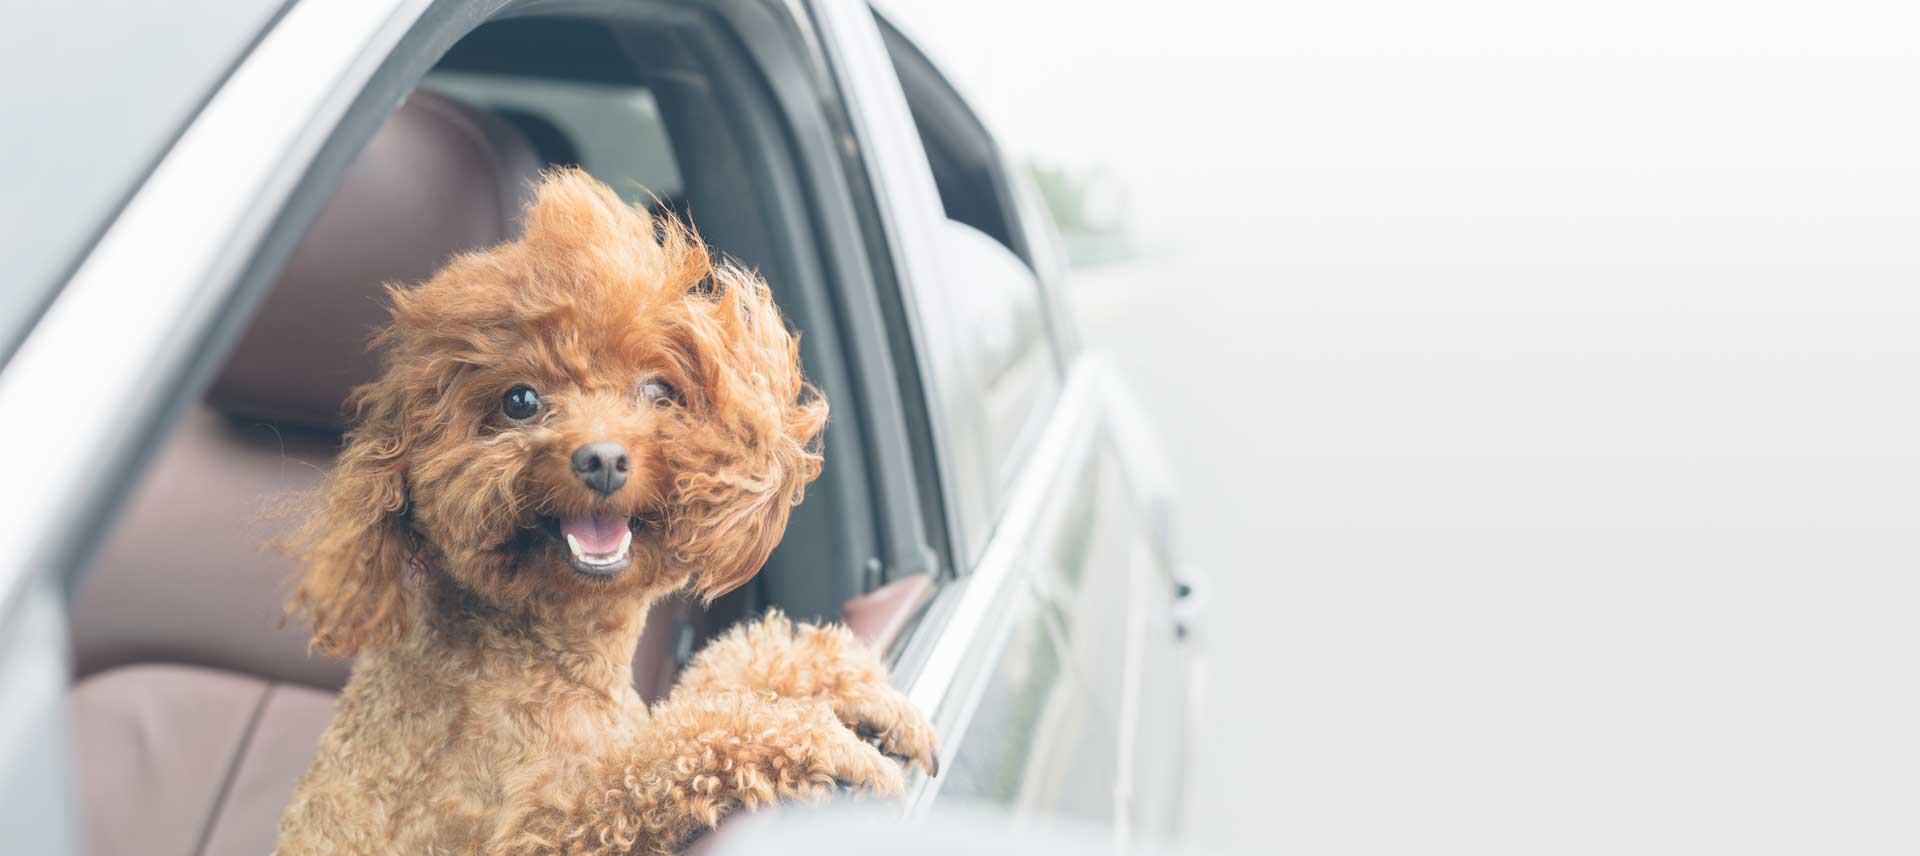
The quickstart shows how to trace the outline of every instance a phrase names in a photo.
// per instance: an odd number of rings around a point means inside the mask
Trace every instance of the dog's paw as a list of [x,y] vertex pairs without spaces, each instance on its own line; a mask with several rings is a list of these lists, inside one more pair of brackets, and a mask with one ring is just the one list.
[[732,692],[742,690],[770,693],[779,698],[805,702],[824,702],[842,724],[883,753],[903,761],[920,763],[930,776],[939,770],[937,741],[931,723],[891,684],[878,653],[856,638],[845,626],[797,624],[774,612],[760,621],[735,628],[703,649],[682,677],[681,688],[690,693]]
[[894,796],[904,791],[904,769],[900,762],[884,753],[877,745],[848,728],[834,728],[825,748],[823,763],[838,790],[849,793]]
[[936,734],[931,724],[901,692],[883,683],[857,685],[832,694],[826,699],[837,717],[851,730],[887,756],[906,762],[918,762],[929,776],[938,776],[939,754]]

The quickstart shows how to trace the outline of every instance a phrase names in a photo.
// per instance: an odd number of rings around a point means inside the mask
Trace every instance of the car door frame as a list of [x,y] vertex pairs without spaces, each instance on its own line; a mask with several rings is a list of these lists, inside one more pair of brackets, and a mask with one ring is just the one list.
[[[1014,478],[996,493],[984,431],[969,428],[967,395],[982,388],[982,380],[958,353],[966,340],[943,305],[939,289],[954,287],[941,274],[943,209],[924,147],[871,8],[865,0],[810,0],[830,66],[853,111],[850,122],[872,192],[918,366],[924,376],[927,441],[938,461],[954,578],[936,591],[917,627],[896,652],[893,677],[941,734],[943,766],[950,766],[981,706],[1017,622],[1047,620],[1015,617],[1036,590],[1046,588],[1027,552],[1058,507],[1073,500],[1081,475],[1106,455],[1122,469],[1131,513],[1143,523],[1148,566],[1173,579],[1146,579],[1144,586],[1168,588],[1160,604],[1176,596],[1182,571],[1173,543],[1171,470],[1137,407],[1103,358],[1083,352],[1062,303],[1060,256],[1029,188],[1013,182],[1015,213],[1030,242],[1064,378],[1036,439],[1025,451]],[[1128,633],[1126,658],[1135,659],[1148,625],[1167,629],[1167,643],[1188,637],[1171,610],[1162,608]],[[936,803],[943,781],[919,775],[909,780],[908,812],[925,814]],[[1128,768],[1114,785],[1117,833],[1125,836]],[[1121,766],[1132,756],[1129,711],[1116,715]],[[1129,662],[1131,694],[1142,692],[1136,665]],[[1192,698],[1189,674],[1170,676],[1187,684],[1182,695]],[[1044,631],[1064,644],[1057,624]]]
[[[970,429],[968,392],[984,386],[973,366],[957,357],[965,339],[940,299],[943,208],[925,149],[871,9],[863,0],[814,0],[810,4],[828,61],[851,109],[850,119],[909,329],[905,331],[922,375],[928,437],[944,496],[951,581],[937,589],[921,620],[896,653],[893,678],[942,735],[942,765],[950,766],[988,682],[985,672],[998,657],[1009,633],[1006,607],[1022,584],[1025,569],[1018,552],[1041,509],[1053,496],[1074,449],[1086,446],[1095,423],[1088,381],[1071,372],[1020,472],[996,506],[990,452],[983,443],[984,431]],[[921,814],[931,808],[941,783],[918,773],[909,780],[908,811]]]

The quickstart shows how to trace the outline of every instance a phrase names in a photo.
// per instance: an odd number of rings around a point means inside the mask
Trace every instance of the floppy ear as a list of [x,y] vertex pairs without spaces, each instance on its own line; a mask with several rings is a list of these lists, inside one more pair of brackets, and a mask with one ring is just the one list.
[[786,416],[790,429],[761,454],[744,456],[720,470],[682,474],[676,485],[677,511],[669,524],[668,535],[676,562],[697,573],[690,590],[710,601],[740,586],[758,572],[784,534],[792,507],[801,501],[805,486],[820,472],[821,458],[811,441],[825,421],[826,403],[817,398],[794,405]]
[[687,390],[688,404],[705,425],[667,448],[677,473],[666,532],[673,560],[696,575],[691,590],[709,601],[741,585],[758,572],[785,531],[791,509],[802,500],[805,486],[819,475],[822,462],[817,443],[828,416],[827,402],[801,373],[797,338],[789,333],[763,282],[730,264],[712,270],[711,291],[686,296],[692,319],[686,324],[689,370],[700,381],[697,389]]
[[415,548],[405,518],[408,503],[405,482],[406,446],[401,436],[397,390],[391,377],[356,388],[349,400],[355,426],[344,438],[343,449],[319,491],[305,523],[283,543],[306,568],[287,611],[304,613],[314,627],[310,647],[333,656],[349,656],[366,647],[396,639],[404,629],[406,618],[401,587]]

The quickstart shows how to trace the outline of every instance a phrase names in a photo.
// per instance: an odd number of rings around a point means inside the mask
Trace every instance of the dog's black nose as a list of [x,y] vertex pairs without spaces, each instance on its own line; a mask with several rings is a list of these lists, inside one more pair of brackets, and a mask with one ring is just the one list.
[[603,495],[609,495],[618,490],[625,484],[631,465],[631,460],[627,450],[621,444],[613,442],[597,442],[585,445],[576,450],[571,457],[572,468],[576,476],[590,488]]

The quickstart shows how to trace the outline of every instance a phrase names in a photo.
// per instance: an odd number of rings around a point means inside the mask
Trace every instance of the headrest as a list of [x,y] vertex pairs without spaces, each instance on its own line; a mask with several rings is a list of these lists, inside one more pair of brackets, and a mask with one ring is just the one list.
[[343,400],[353,387],[372,379],[378,366],[366,346],[373,331],[387,319],[382,283],[422,281],[456,253],[497,244],[518,234],[514,220],[543,164],[522,135],[503,121],[433,93],[417,91],[390,116],[351,168],[296,251],[208,393],[209,404],[231,415],[329,429],[341,428]]

